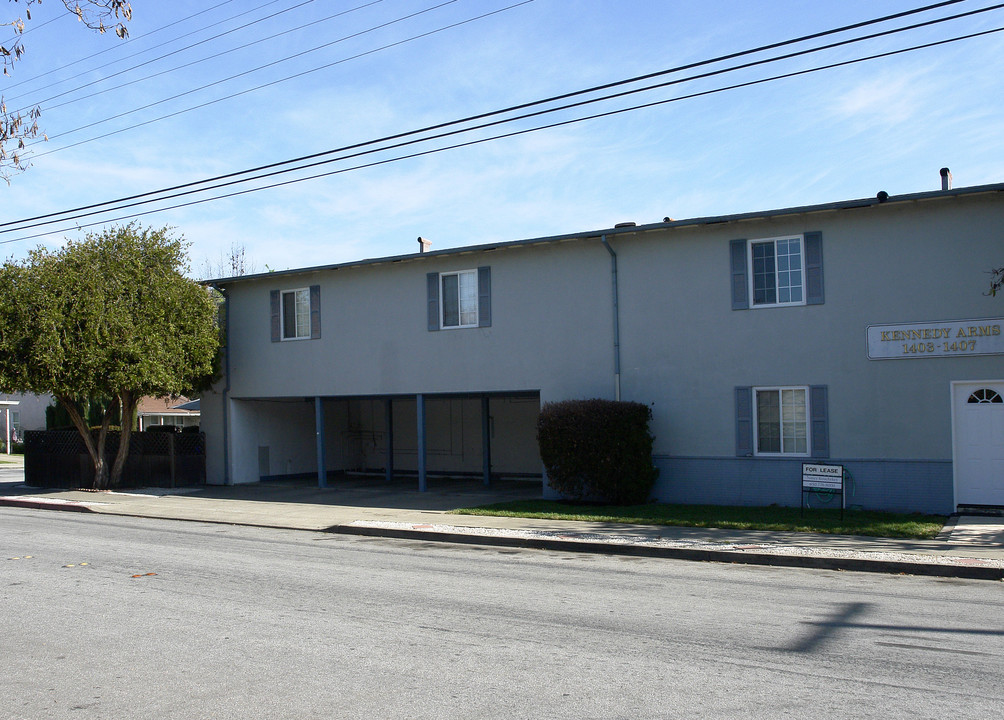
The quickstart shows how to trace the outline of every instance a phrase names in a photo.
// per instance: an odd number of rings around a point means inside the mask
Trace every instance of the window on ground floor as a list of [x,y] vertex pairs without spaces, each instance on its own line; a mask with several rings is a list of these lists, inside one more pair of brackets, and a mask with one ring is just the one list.
[[983,388],[972,393],[968,399],[968,403],[979,404],[998,404],[1004,402],[999,394],[994,390],[990,388]]
[[777,387],[775,388],[754,388],[755,401],[756,455],[780,454],[807,455],[809,451],[808,424],[808,387]]

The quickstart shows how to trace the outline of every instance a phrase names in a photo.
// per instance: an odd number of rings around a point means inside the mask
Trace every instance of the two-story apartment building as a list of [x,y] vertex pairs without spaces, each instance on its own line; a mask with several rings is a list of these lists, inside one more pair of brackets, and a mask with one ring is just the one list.
[[718,217],[680,220],[383,258],[212,281],[227,297],[226,377],[201,403],[210,483],[241,483],[269,476],[363,470],[418,473],[420,487],[435,473],[540,474],[534,426],[541,403],[571,398],[621,398],[651,405],[659,479],[652,496],[662,502],[799,505],[803,462],[839,463],[848,470],[847,505],[950,513],[959,505],[1004,505],[1004,299],[987,296],[988,270],[1004,262],[1004,183]]

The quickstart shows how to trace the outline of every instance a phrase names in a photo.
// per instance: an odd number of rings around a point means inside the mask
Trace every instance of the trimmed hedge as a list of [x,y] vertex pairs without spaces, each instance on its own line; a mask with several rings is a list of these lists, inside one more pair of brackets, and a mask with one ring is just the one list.
[[564,496],[576,500],[598,500],[614,504],[639,504],[647,501],[659,472],[652,464],[653,437],[649,431],[651,409],[642,403],[591,399],[546,403],[541,410],[537,425],[537,435],[541,458],[547,473],[549,485]]

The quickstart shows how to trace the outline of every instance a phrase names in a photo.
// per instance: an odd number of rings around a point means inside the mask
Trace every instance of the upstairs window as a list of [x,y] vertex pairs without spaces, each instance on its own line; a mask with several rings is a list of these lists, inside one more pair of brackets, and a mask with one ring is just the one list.
[[729,255],[730,259],[731,301],[733,311],[753,308],[824,304],[822,232],[812,231],[803,234],[764,239],[735,239],[730,241]]
[[470,327],[478,327],[478,279],[476,270],[468,270],[457,272],[440,274],[441,286],[442,307],[441,327],[445,328]]
[[752,303],[753,307],[804,303],[804,269],[801,236],[750,242],[752,290]]
[[308,287],[282,292],[282,336],[283,340],[309,338],[310,334],[310,300]]
[[270,290],[271,342],[278,342],[290,340],[317,339],[321,337],[320,311],[320,285],[313,285],[309,287],[286,290]]
[[476,269],[439,273],[435,272],[427,273],[427,322],[429,331],[437,331],[445,329],[488,327],[492,326],[491,295],[491,266],[483,266]]

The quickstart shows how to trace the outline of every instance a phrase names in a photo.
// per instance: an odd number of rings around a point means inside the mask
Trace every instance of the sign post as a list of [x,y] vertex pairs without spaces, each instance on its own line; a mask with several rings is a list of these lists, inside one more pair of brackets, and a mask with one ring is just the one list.
[[845,504],[844,483],[844,469],[842,465],[831,465],[803,463],[802,468],[802,478],[801,513],[804,514],[805,500],[805,493],[812,493],[834,495],[840,494],[841,519],[842,519]]

